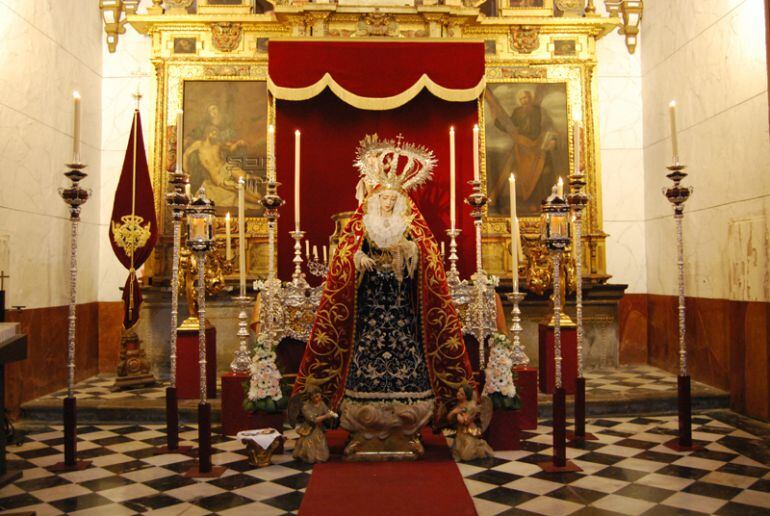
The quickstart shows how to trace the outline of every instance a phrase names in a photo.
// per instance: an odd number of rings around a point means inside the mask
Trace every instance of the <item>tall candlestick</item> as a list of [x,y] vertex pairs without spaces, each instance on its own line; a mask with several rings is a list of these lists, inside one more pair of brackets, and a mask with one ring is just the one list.
[[456,227],[456,174],[455,151],[455,131],[454,127],[450,127],[449,135],[450,147],[450,228],[453,232]]
[[176,122],[176,169],[177,173],[181,173],[183,164],[183,113],[181,110],[177,113]]
[[275,128],[273,124],[269,124],[268,127],[267,156],[267,177],[268,181],[275,181]]
[[557,195],[558,197],[563,199],[564,197],[564,192],[563,194],[564,189],[563,184],[563,177],[559,176],[557,184]]
[[669,105],[669,112],[671,133],[672,151],[672,155],[674,164],[677,165],[679,162],[678,137],[677,133],[676,116],[676,101],[672,100]]
[[300,131],[295,129],[295,160],[294,189],[294,204],[295,226],[295,231],[300,231]]
[[476,123],[473,128],[473,168],[474,180],[479,181],[480,174],[479,171],[480,164],[479,161],[479,127]]
[[517,293],[519,289],[518,264],[519,244],[519,231],[517,214],[516,193],[516,182],[514,174],[510,174],[509,180],[510,194],[510,207],[511,229],[511,243],[512,265],[513,293]]
[[574,155],[574,166],[575,174],[580,174],[581,169],[581,165],[582,137],[581,125],[579,121],[574,121],[573,124]]
[[[239,236],[239,282],[240,296],[244,298],[246,291],[246,263],[245,240],[245,181],[241,177],[238,182],[238,214]],[[229,241],[228,243],[228,251],[230,248]],[[229,240],[229,229],[228,231],[228,242]]]
[[[228,211],[225,218],[226,240],[226,260],[232,260],[231,237],[231,219],[230,214]],[[239,217],[240,215],[240,206],[239,208]],[[238,189],[240,190],[240,184]],[[239,195],[240,197],[240,191]]]
[[73,91],[74,109],[74,117],[73,140],[73,158],[72,162],[77,164],[81,162],[80,156],[81,144],[81,96],[78,91]]

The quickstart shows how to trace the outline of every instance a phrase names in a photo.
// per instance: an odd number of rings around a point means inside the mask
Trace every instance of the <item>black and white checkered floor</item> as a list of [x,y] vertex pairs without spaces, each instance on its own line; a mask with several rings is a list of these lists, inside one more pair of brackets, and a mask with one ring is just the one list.
[[[676,416],[593,419],[586,428],[600,439],[578,448],[568,448],[568,456],[582,468],[583,472],[553,475],[542,472],[536,463],[552,457],[548,421],[532,432],[525,432],[522,450],[496,453],[496,458],[458,465],[480,515],[505,514],[704,514],[733,515],[770,514],[770,450],[766,441],[723,421],[736,421],[733,413],[723,411],[694,416],[694,438],[705,449],[689,453],[677,453],[661,445],[676,433]],[[227,466],[227,473],[218,479],[191,480],[181,475],[194,461],[180,454],[153,455],[153,447],[165,443],[162,425],[92,425],[79,428],[79,457],[94,461],[91,469],[54,475],[47,468],[62,459],[62,427],[50,426],[32,428],[23,444],[8,447],[10,466],[24,470],[22,479],[0,490],[0,509],[6,513],[35,511],[39,514],[115,515],[143,513],[175,515],[234,514],[264,515],[296,513],[313,469],[290,458],[291,440],[287,444],[287,454],[275,457],[273,466],[257,470],[248,465],[242,444],[232,439],[215,435],[213,463]],[[185,425],[180,436],[193,445],[198,431]]]
[[[631,399],[661,395],[677,396],[677,379],[676,375],[650,365],[625,365],[619,367],[589,370],[585,374],[588,400],[618,399],[619,397]],[[165,385],[160,384],[149,387],[121,391],[113,389],[115,376],[94,376],[75,385],[74,392],[82,407],[94,402],[141,402],[151,406],[155,405],[165,407]],[[40,404],[54,403],[56,407],[60,407],[60,400],[67,396],[66,388],[24,404],[26,409]],[[693,395],[725,393],[717,389],[698,382],[693,382]],[[541,394],[542,402],[550,402],[551,395]],[[193,406],[197,405],[197,400],[190,400],[189,404]]]

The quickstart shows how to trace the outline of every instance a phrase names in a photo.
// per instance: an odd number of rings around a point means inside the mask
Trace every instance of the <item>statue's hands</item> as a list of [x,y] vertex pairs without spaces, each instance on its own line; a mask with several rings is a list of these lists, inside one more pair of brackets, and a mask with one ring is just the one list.
[[364,255],[361,259],[361,267],[365,270],[367,271],[371,271],[375,269],[376,264],[375,260],[370,257],[366,255]]
[[363,252],[363,251],[358,250],[355,255],[355,259],[356,269],[361,270],[367,271],[371,271],[375,269],[376,264],[375,260],[374,260]]

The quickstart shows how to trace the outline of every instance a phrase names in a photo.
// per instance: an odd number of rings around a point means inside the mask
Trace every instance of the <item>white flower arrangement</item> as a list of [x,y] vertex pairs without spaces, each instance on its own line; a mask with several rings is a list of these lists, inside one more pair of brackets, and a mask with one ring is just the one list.
[[250,368],[251,378],[248,393],[249,400],[256,402],[269,399],[275,402],[280,401],[283,397],[280,385],[281,375],[275,363],[276,355],[273,349],[272,341],[267,333],[262,333],[257,337],[251,364]]
[[486,380],[483,393],[493,399],[496,408],[505,408],[509,409],[518,408],[520,403],[516,389],[512,370],[513,364],[511,356],[511,343],[506,335],[499,333],[495,333],[491,336],[490,345],[490,353],[485,372]]

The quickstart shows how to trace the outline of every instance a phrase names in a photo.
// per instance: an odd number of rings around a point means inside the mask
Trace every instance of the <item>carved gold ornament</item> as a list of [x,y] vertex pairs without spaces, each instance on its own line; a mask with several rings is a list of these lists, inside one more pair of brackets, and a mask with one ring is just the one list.
[[525,54],[531,53],[539,47],[539,29],[535,27],[521,26],[519,27],[511,28],[511,45],[517,52]]
[[358,22],[356,36],[380,36],[397,37],[399,34],[399,26],[394,17],[389,14],[377,12],[371,12],[361,16]]
[[151,236],[151,225],[149,221],[143,226],[144,219],[140,216],[136,215],[125,215],[121,217],[122,225],[112,221],[112,227],[113,237],[115,244],[126,252],[127,256],[132,257],[138,249],[144,247]]
[[215,48],[223,52],[231,52],[237,48],[242,38],[242,25],[238,23],[222,22],[224,23],[216,23],[211,25],[212,37],[212,42]]

